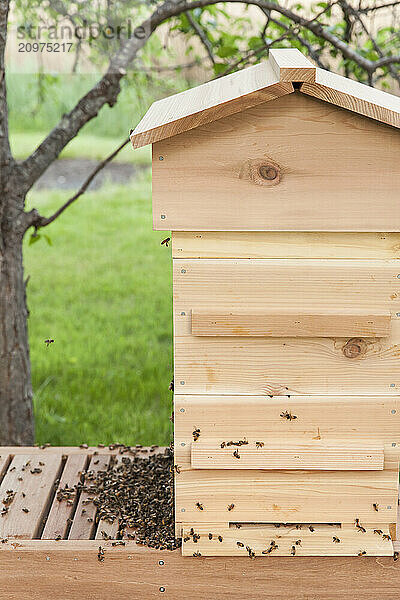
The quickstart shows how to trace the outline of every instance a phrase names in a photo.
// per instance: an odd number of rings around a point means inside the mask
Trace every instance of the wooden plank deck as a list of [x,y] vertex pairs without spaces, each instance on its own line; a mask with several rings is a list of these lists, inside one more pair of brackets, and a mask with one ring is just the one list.
[[[113,541],[98,539],[100,526],[90,528],[91,539],[67,539],[76,517],[80,523],[78,508],[82,502],[78,494],[69,503],[57,501],[57,490],[65,484],[72,487],[81,477],[90,460],[99,467],[109,461],[111,455],[118,456],[118,448],[2,448],[0,450],[0,489],[4,490],[11,483],[18,488],[6,515],[0,518],[3,533],[7,532],[6,523],[10,524],[10,537],[0,537],[0,597],[9,600],[38,600],[49,596],[54,600],[107,600],[111,597],[126,600],[139,597],[146,600],[162,597],[176,600],[194,596],[198,600],[238,600],[247,597],[257,600],[273,597],[279,600],[360,600],[393,600],[400,595],[400,561],[395,562],[392,556],[330,557],[306,557],[298,552],[295,557],[264,556],[251,560],[247,557],[211,557],[185,558],[180,551],[159,551],[140,546],[127,539],[124,546],[113,546]],[[31,505],[28,514],[20,509],[22,500],[29,502],[27,491],[42,499],[37,508]],[[400,543],[393,541],[394,551],[400,551]],[[148,448],[139,451],[144,457],[148,452]],[[99,561],[99,547],[103,553]],[[31,473],[37,467],[41,472]],[[30,482],[42,482],[34,485]]]

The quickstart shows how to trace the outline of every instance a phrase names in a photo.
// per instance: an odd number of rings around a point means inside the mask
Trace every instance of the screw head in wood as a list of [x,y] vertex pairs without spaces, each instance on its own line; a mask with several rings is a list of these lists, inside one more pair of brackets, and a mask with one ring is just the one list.
[[161,566],[165,566],[163,565],[165,564],[163,560],[159,560],[159,563],[157,563]]
[[161,586],[159,589],[160,592],[165,592],[165,587]]

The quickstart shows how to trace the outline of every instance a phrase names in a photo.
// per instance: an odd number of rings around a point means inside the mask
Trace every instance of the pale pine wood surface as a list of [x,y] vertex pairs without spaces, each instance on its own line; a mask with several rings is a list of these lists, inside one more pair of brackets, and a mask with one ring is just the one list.
[[0,544],[1,567],[0,574],[0,588],[7,591],[7,600],[42,600],[47,597],[57,600],[109,600],[111,596],[122,600],[137,598],[148,600],[161,597],[160,588],[165,589],[164,596],[173,600],[195,596],[197,600],[242,600],[251,596],[252,600],[271,598],[282,600],[378,600],[393,600],[400,595],[399,561],[394,562],[392,557],[266,557],[250,560],[246,557],[232,557],[192,558],[182,557],[179,550],[173,552],[153,550],[127,542],[127,546],[113,548],[109,542],[104,542],[106,558],[101,564],[97,559],[98,541],[43,542],[43,541],[22,542],[20,547],[12,548],[7,544]]
[[358,113],[398,128],[400,127],[400,97],[382,91],[349,79],[323,69],[316,68],[315,83],[304,83],[301,87],[301,92],[341,107]]
[[[2,481],[0,487],[1,511],[5,505],[4,501],[8,496],[7,491],[13,491],[15,495],[7,513],[0,516],[0,539],[8,537],[26,539],[36,536],[42,527],[42,519],[45,515],[49,503],[52,499],[54,491],[54,483],[62,465],[61,455],[52,454],[47,456],[42,460],[27,453],[14,456]],[[38,472],[34,472],[37,468]]]
[[[282,471],[242,470],[238,471],[218,470],[186,470],[177,475],[176,513],[178,522],[195,523],[248,522],[269,523],[273,522],[294,523],[311,522],[328,523],[332,522],[347,523],[354,523],[356,518],[366,522],[395,523],[397,518],[398,473],[398,469],[368,472],[362,470],[356,474],[350,471],[338,471],[333,473],[324,471]],[[373,503],[380,507],[377,513],[374,509]],[[234,509],[229,511],[230,504],[234,504]],[[198,503],[202,506],[202,510],[198,508]]]
[[246,69],[233,73],[225,77],[223,83],[219,80],[214,80],[172,96],[153,103],[132,134],[131,139],[134,149],[164,139],[243,110],[293,92],[293,85],[289,82],[281,82],[269,62],[263,62]]
[[[192,525],[184,525],[183,534],[187,541],[182,544],[182,556],[192,556],[196,552],[200,552],[202,556],[248,556],[246,547],[251,549],[257,557],[269,556],[274,557],[291,556],[294,548],[295,556],[299,557],[312,556],[358,556],[359,552],[364,551],[367,556],[393,556],[393,545],[391,539],[383,538],[383,535],[389,535],[389,527],[372,523],[365,526],[366,532],[362,533],[355,528],[354,524],[342,525],[315,525],[312,532],[306,524],[299,529],[294,525],[276,527],[272,525],[258,525],[244,524],[238,529],[233,525],[229,527],[199,525],[194,523],[193,528],[200,539],[194,544],[193,537],[189,535]],[[275,544],[275,548],[270,554],[265,554],[272,542]],[[375,534],[373,530],[380,530],[383,534]],[[210,532],[212,536],[211,541],[209,537]],[[238,547],[238,542],[243,545]]]
[[66,536],[69,526],[69,519],[74,515],[77,501],[77,498],[70,502],[64,501],[58,501],[57,496],[57,492],[67,487],[72,488],[81,481],[83,473],[87,464],[87,456],[80,454],[75,454],[67,457],[65,465],[57,489],[41,538],[42,539],[54,540],[58,538],[62,539]]
[[[183,133],[176,137],[155,143],[153,149],[153,220],[155,229],[200,231],[217,230],[390,231],[400,231],[400,208],[397,199],[400,182],[400,137],[394,129],[297,92]],[[277,164],[281,179],[263,184],[253,177],[253,164]],[[371,168],[371,148],[373,148],[373,168]]]
[[252,469],[275,470],[317,470],[340,471],[344,470],[355,471],[366,470],[373,471],[384,470],[384,444],[366,444],[362,445],[348,444],[342,442],[332,443],[317,441],[310,443],[292,441],[287,443],[276,443],[268,442],[266,446],[258,447],[255,439],[247,442],[249,443],[240,447],[232,446],[221,448],[221,442],[204,439],[204,441],[191,443],[191,468],[196,469],[227,469],[231,470]]
[[192,335],[199,336],[262,337],[387,337],[390,332],[390,326],[391,316],[389,311],[379,313],[365,310],[309,311],[308,313],[304,311],[273,312],[244,310],[238,311],[219,311],[194,309],[191,313],[192,321]]
[[344,232],[248,232],[244,231],[232,232],[215,232],[211,231],[197,232],[182,231],[172,233],[172,258],[237,258],[320,259],[363,259],[367,260],[382,259],[400,259],[400,233]]
[[[85,539],[89,539],[92,535],[93,531],[96,531],[96,527],[95,518],[97,510],[93,503],[87,500],[92,497],[89,492],[81,492],[76,510],[75,516],[68,535],[68,539],[74,540]],[[110,463],[110,456],[106,455],[94,455],[89,464],[88,471],[94,474],[99,471],[103,470],[107,470]],[[90,479],[88,483],[90,484]]]
[[315,82],[315,74],[316,68],[300,51],[294,48],[290,48],[286,49],[271,49],[269,52],[269,61],[276,74],[280,81],[301,82]]

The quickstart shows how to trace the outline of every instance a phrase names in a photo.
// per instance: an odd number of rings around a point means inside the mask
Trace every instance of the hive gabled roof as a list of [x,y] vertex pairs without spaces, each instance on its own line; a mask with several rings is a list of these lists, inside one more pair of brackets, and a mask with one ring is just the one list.
[[270,49],[269,60],[247,68],[153,103],[131,135],[132,145],[136,148],[177,135],[183,132],[285,95],[294,92],[293,82],[298,83],[301,92],[384,123],[400,128],[400,97],[387,93],[316,67],[298,49]]

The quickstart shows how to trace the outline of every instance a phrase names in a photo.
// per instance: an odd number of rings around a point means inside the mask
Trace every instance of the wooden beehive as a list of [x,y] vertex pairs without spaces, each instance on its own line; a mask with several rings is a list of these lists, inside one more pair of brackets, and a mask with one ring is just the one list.
[[400,433],[400,159],[400,99],[317,68],[297,50],[272,50],[268,61],[155,103],[131,135],[134,148],[153,143],[153,209],[155,229],[172,230],[174,296],[176,527],[183,540],[183,555],[365,555],[392,555],[398,504]]

